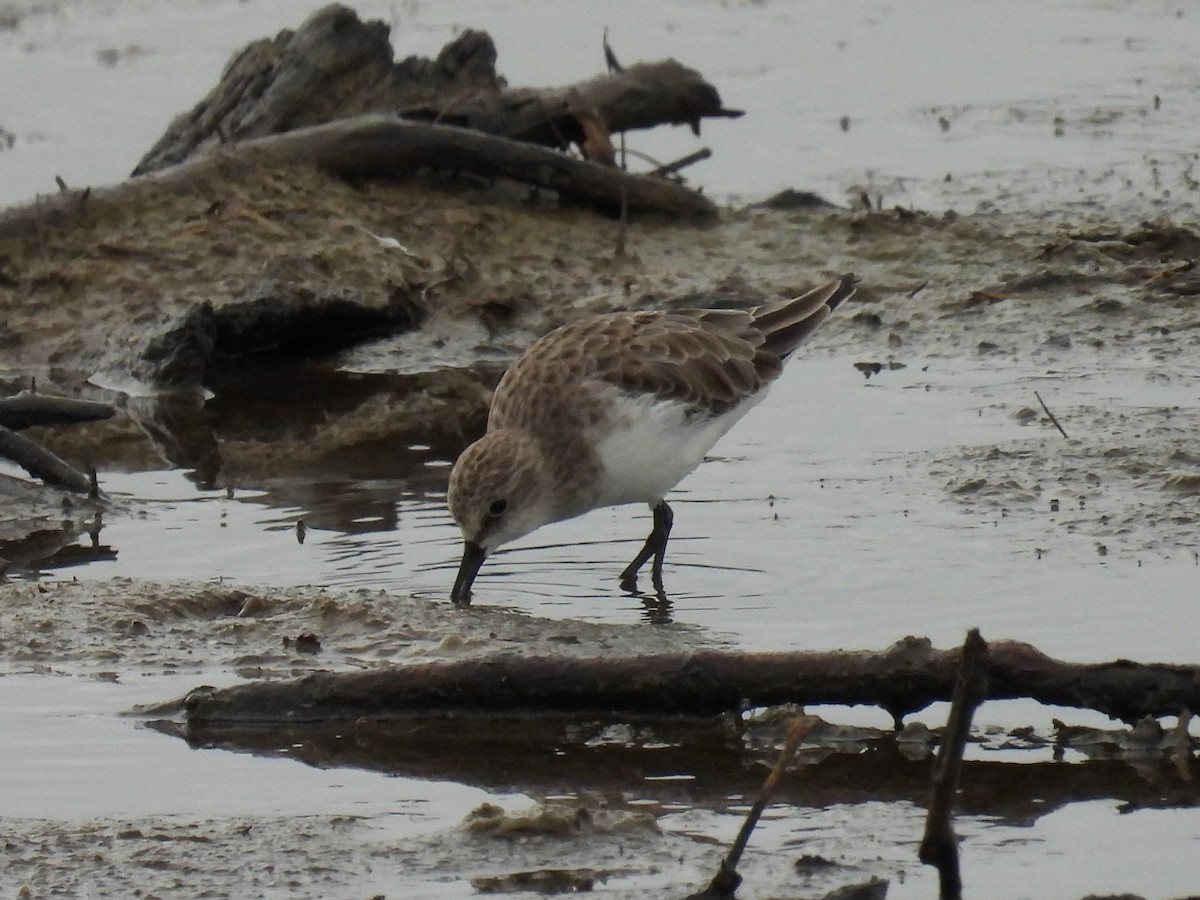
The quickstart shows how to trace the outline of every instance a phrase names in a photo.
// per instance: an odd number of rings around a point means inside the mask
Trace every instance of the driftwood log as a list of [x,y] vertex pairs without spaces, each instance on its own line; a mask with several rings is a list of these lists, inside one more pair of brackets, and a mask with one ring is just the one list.
[[95,496],[98,491],[94,475],[90,477],[32,439],[15,432],[34,426],[88,422],[112,418],[116,409],[108,403],[41,394],[31,390],[0,398],[0,456],[16,463],[32,476],[40,479],[47,485],[60,486],[74,492]]
[[115,408],[107,403],[27,392],[0,398],[0,426],[16,431],[35,426],[77,423],[95,421],[111,418],[115,413]]
[[408,122],[392,116],[366,115],[247,142],[232,151],[243,158],[264,163],[308,163],[339,177],[355,180],[373,177],[400,177],[431,169],[504,177],[551,191],[611,215],[656,212],[687,219],[706,219],[716,216],[717,206],[699,193],[662,178],[629,174],[623,170],[576,158],[532,144],[452,126]]
[[654,212],[688,220],[710,220],[718,208],[701,194],[663,176],[630,174],[614,166],[568,156],[549,147],[605,143],[611,132],[684,122],[697,129],[702,118],[740,115],[723,107],[717,90],[697,72],[671,60],[639,64],[576,84],[554,89],[508,89],[494,68],[495,48],[486,33],[465,31],[434,60],[411,58],[395,64],[385,23],[360,21],[353,11],[335,4],[317,12],[297,30],[252,43],[229,63],[218,86],[191,111],[178,117],[135,169],[131,180],[106,189],[66,188],[0,214],[0,240],[27,236],[102,214],[105,209],[136,202],[145,190],[219,181],[230,165],[311,164],[334,175],[356,181],[374,177],[402,178],[429,171],[513,179],[614,216]]
[[[345,673],[321,672],[291,681],[250,683],[225,689],[196,689],[183,700],[188,723],[202,726],[215,724],[270,725],[340,721],[433,712],[535,713],[539,712],[604,713],[708,716],[759,705],[798,704],[876,705],[888,711],[899,725],[905,715],[952,696],[961,650],[935,650],[926,639],[909,638],[882,652],[754,653],[705,651],[677,654],[582,659],[503,654],[488,658]],[[1200,667],[1123,661],[1095,664],[1071,663],[1053,659],[1027,644],[1008,641],[990,645],[988,676],[990,699],[1030,698],[1048,704],[1097,710],[1128,722],[1200,708]]]
[[561,148],[586,141],[588,126],[598,121],[608,133],[686,122],[698,133],[703,117],[735,117],[742,113],[724,108],[716,88],[695,71],[672,60],[634,65],[576,84],[555,88],[509,88],[495,69],[497,50],[488,34],[467,29],[444,48],[435,60],[413,57],[395,63],[387,25],[380,21],[362,22],[353,10],[335,3],[316,12],[296,30],[284,30],[274,38],[254,41],[232,58],[218,84],[194,109],[176,118],[134,170],[136,176],[176,165],[218,145],[264,137],[368,113],[383,113],[423,122],[451,124],[496,136]]
[[136,178],[108,188],[64,191],[0,213],[0,240],[24,238],[45,229],[63,228],[105,209],[135,203],[146,191],[219,181],[230,167],[297,164],[312,165],[338,177],[359,181],[375,177],[409,177],[424,171],[465,172],[488,177],[504,177],[556,192],[559,196],[591,207],[608,215],[654,213],[697,222],[711,221],[717,214],[717,205],[701,194],[667,179],[630,173],[530,144],[450,126],[407,122],[393,116],[367,115],[237,144],[143,178]]
[[[344,178],[403,177],[427,169],[515,179],[613,214],[655,211],[685,218],[714,217],[717,208],[700,194],[662,177],[631,175],[612,166],[611,132],[687,122],[698,133],[702,118],[741,115],[723,107],[717,90],[697,72],[672,60],[638,64],[566,87],[509,89],[495,70],[496,49],[485,32],[465,31],[434,60],[411,58],[395,64],[385,23],[361,21],[351,9],[335,4],[316,12],[298,29],[250,44],[230,62],[217,86],[192,111],[178,117],[133,171],[135,176],[168,170],[221,149],[265,161],[307,162]],[[571,144],[609,165],[568,157],[545,147],[564,148]]]
[[94,496],[99,492],[94,476],[90,477],[81,472],[49,450],[27,437],[0,425],[0,456],[16,463],[32,476],[41,479],[45,484],[63,487],[74,492]]

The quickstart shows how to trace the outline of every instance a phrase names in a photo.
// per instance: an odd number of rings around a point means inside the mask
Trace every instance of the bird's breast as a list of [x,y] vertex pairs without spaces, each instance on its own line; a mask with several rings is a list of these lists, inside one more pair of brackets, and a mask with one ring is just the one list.
[[691,405],[673,400],[613,390],[606,399],[610,401],[609,414],[589,432],[598,460],[597,507],[636,502],[652,503],[663,498],[676,484],[697,467],[711,448],[762,396],[762,391],[733,408],[716,415]]

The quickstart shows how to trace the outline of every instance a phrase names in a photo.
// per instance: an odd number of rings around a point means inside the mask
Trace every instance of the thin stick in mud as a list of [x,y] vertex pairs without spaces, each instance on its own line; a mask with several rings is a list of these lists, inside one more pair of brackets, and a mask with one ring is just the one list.
[[663,177],[674,174],[691,165],[711,158],[713,154],[710,148],[704,147],[671,162],[661,165],[650,172],[651,175]]
[[775,765],[769,774],[758,797],[749,812],[733,844],[721,863],[717,873],[704,891],[689,896],[686,900],[707,900],[711,898],[732,898],[742,880],[736,869],[751,835],[767,804],[779,785],[788,764],[794,755],[800,743],[810,730],[814,720],[808,717],[795,718],[789,725],[785,744]]
[[1062,435],[1064,438],[1069,439],[1069,438],[1059,421],[1052,411],[1050,410],[1038,391],[1034,391],[1036,397],[1052,423]]
[[957,839],[953,827],[953,804],[958,785],[963,753],[975,709],[986,698],[987,689],[988,646],[977,629],[971,629],[966,636],[946,729],[932,778],[932,790],[925,830],[918,854],[920,862],[937,867],[939,878],[939,897],[943,900],[961,900],[962,886]]

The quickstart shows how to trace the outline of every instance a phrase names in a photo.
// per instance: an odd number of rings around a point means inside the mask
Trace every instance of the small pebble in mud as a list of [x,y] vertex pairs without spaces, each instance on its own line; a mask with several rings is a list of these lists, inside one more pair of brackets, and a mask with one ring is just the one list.
[[812,871],[839,867],[838,863],[819,855],[813,854],[805,854],[795,861],[794,865],[797,870],[807,873]]
[[313,633],[309,632],[305,632],[292,639],[285,636],[283,640],[284,647],[294,648],[297,652],[307,654],[316,654],[320,652],[322,648],[319,638]]

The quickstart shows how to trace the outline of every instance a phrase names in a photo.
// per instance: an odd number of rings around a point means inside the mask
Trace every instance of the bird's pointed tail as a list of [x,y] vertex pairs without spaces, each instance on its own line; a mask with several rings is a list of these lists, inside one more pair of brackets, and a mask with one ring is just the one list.
[[781,359],[785,359],[797,349],[799,345],[815,331],[837,306],[854,294],[859,279],[850,272],[835,280],[814,289],[796,298],[771,303],[758,308],[754,313],[755,325],[765,335],[764,348],[777,355]]

